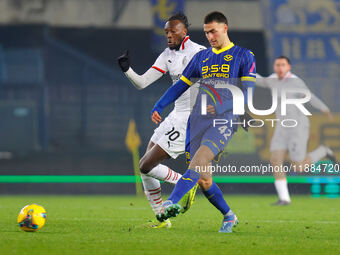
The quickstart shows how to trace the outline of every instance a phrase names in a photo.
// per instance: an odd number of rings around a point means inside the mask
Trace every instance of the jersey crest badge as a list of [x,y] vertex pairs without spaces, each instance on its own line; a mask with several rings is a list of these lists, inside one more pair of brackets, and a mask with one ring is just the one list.
[[233,58],[233,56],[231,55],[225,55],[224,58],[225,61],[231,61]]

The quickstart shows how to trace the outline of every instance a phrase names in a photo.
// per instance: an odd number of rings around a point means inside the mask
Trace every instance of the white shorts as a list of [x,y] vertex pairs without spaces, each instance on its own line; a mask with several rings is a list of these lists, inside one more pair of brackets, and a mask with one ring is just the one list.
[[292,128],[279,126],[279,125],[276,126],[271,140],[270,151],[283,150],[288,150],[290,159],[293,161],[302,161],[306,158],[307,150],[307,145],[309,137],[309,123],[300,123],[297,127]]
[[161,123],[155,130],[150,140],[154,143],[159,145],[164,151],[166,151],[171,158],[175,159],[181,154],[185,153],[185,144],[187,123],[190,113],[189,111],[185,112],[176,112],[174,109]]

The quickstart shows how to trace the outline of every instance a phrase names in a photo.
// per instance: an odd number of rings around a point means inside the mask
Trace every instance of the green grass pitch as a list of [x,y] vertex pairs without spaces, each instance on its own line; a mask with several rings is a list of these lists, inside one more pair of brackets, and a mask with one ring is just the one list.
[[[72,254],[191,254],[197,255],[210,254],[309,254],[340,254],[340,203],[339,199],[314,198],[303,196],[293,196],[293,202],[291,206],[283,207],[275,207],[268,205],[277,199],[273,196],[238,196],[224,195],[228,202],[239,217],[240,222],[233,234],[224,234],[218,233],[222,218],[219,212],[203,197],[198,197],[193,206],[187,213],[172,220],[173,225],[172,229],[150,229],[143,227],[144,223],[153,218],[153,214],[145,198],[129,196],[0,196],[0,254],[57,254],[61,255]],[[36,233],[27,233],[20,230],[16,223],[16,217],[22,207],[30,203],[37,203],[44,206],[47,211],[47,221],[45,227]]]

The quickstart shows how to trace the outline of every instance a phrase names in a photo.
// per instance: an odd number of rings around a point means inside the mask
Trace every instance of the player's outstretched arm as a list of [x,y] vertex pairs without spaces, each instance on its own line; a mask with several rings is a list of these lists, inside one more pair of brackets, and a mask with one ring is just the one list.
[[118,64],[119,65],[121,69],[124,73],[127,72],[130,67],[130,63],[129,52],[127,49],[122,55],[117,58]]
[[256,85],[263,88],[269,88],[268,84],[267,83],[266,78],[257,73],[256,74]]
[[329,112],[329,110],[328,106],[317,97],[314,93],[310,92],[311,94],[310,104],[316,109],[317,109],[323,112]]
[[296,83],[297,87],[299,87],[305,89],[309,91],[311,95],[311,98],[309,102],[312,106],[313,108],[317,109],[327,115],[331,122],[332,120],[333,122],[334,118],[327,105],[313,93],[312,93],[304,82],[303,80],[298,78]]
[[332,113],[328,110],[322,112],[325,113],[328,117],[331,122],[335,121],[334,120],[334,117]]
[[139,90],[146,88],[148,86],[153,83],[157,80],[162,77],[163,74],[153,68],[151,68],[148,70],[142,75],[138,75],[138,74],[134,72],[134,70],[130,67],[126,73],[125,71],[125,74],[132,84]]
[[155,110],[152,114],[151,118],[152,120],[155,124],[159,124],[162,120],[162,118],[158,112],[156,111]]
[[320,100],[315,94],[311,93],[311,97],[310,104],[315,108],[319,110],[328,116],[329,120],[332,121],[334,120],[334,118],[327,105]]
[[[182,80],[181,79],[178,81],[167,90],[164,94],[156,103],[151,112],[152,117],[152,121],[156,123],[157,124],[154,120],[159,120],[160,123],[161,119],[157,118],[157,115],[160,115],[166,106],[176,101],[190,86]],[[156,112],[158,113],[156,115],[155,111]]]
[[320,99],[316,96],[314,95],[316,94],[311,93],[311,97],[310,104],[315,108],[319,110],[328,116],[329,120],[332,121],[334,120],[334,118],[327,105]]
[[129,52],[127,51],[129,50],[125,51],[123,55],[117,58],[118,62],[119,65],[121,69],[130,81],[138,90],[144,89],[145,88],[157,80],[161,77],[162,77],[163,73],[153,68],[151,68],[144,73],[143,75],[139,75],[131,68],[130,63]]

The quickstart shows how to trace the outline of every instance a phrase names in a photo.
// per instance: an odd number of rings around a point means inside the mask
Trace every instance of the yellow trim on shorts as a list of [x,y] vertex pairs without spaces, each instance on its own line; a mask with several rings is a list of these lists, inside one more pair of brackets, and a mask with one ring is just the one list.
[[210,142],[217,148],[218,152],[220,152],[220,150],[216,144],[216,142],[215,144],[212,140],[208,139],[206,139],[202,141],[201,144],[202,145],[205,141],[209,141]]

